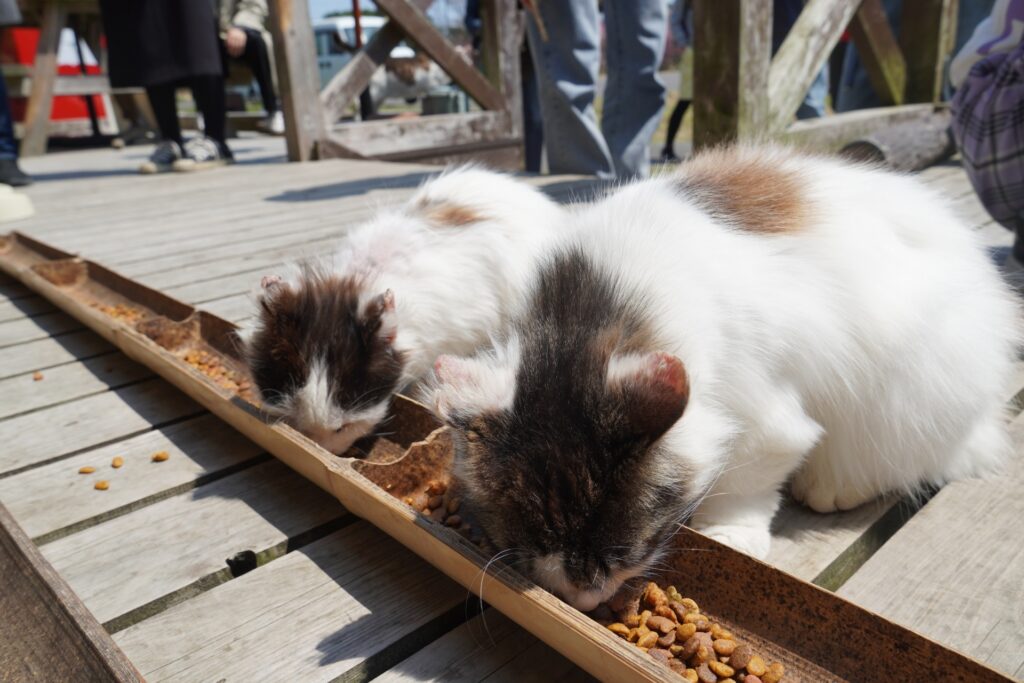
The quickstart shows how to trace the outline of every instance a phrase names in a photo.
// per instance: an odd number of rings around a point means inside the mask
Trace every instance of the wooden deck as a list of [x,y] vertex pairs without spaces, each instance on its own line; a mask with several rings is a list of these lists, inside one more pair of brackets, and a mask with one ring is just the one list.
[[[0,280],[0,501],[149,681],[571,680],[589,677],[549,648],[471,595],[194,404],[188,398],[17,283]],[[28,190],[39,215],[8,226],[88,257],[236,322],[250,314],[247,293],[260,276],[283,261],[322,249],[381,203],[403,199],[434,169],[413,165],[339,161],[285,165],[280,141],[249,139],[234,144],[239,165],[206,174],[141,177],[133,171],[149,150],[75,152],[25,160],[38,182]],[[772,562],[1024,681],[1024,545],[1019,525],[1024,516],[1024,463],[1019,457],[1009,476],[997,482],[960,482],[941,491],[919,509],[882,500],[844,514],[818,515],[790,505],[776,523]],[[1009,244],[1010,234],[988,221],[960,169],[953,163],[924,173],[995,246]],[[78,469],[88,464],[107,474],[111,489],[97,492]],[[573,180],[543,180],[559,198],[586,190]],[[1014,440],[1024,452],[1024,416],[1013,419]],[[172,454],[168,462],[152,467],[148,456],[162,449]],[[109,469],[112,457],[123,456],[124,468]]]

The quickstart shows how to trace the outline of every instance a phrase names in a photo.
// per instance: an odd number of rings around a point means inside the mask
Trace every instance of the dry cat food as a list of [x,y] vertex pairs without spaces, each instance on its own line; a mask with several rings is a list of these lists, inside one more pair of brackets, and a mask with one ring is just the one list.
[[479,531],[461,515],[461,500],[454,488],[438,480],[430,480],[422,491],[404,498],[403,501],[408,505],[434,521],[455,529],[464,537],[474,543],[478,543],[482,540]]
[[154,453],[151,457],[152,462],[161,462],[165,461],[169,459],[169,453],[166,451],[161,451]]
[[94,307],[109,316],[128,323],[135,323],[143,317],[143,311],[123,304],[117,304],[112,306],[99,304],[93,304]]
[[82,466],[78,471],[79,474],[90,474],[95,472],[95,468],[91,466]]
[[105,480],[99,480],[94,485],[94,489],[102,491],[108,490],[109,486],[109,482]]
[[37,382],[43,380],[44,376],[42,372],[37,371],[33,373],[32,377],[33,381]]
[[116,469],[122,467],[124,463],[123,457],[117,456],[112,459],[111,466]]
[[748,645],[741,643],[728,631],[702,612],[696,602],[679,594],[674,585],[664,589],[650,581],[640,596],[616,612],[606,605],[598,608],[593,616],[615,634],[633,644],[692,683],[779,683],[783,678],[784,666],[776,662],[768,663]]
[[232,391],[249,400],[253,399],[251,382],[224,365],[217,356],[206,351],[193,349],[186,352],[183,358],[185,362],[197,369],[215,382],[219,386]]

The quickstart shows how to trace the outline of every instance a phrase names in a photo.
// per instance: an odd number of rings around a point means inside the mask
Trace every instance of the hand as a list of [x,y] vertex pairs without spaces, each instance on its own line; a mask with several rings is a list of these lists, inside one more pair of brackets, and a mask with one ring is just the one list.
[[236,27],[232,27],[228,29],[225,37],[225,41],[227,52],[232,57],[239,58],[244,52],[247,41],[247,36],[246,32]]

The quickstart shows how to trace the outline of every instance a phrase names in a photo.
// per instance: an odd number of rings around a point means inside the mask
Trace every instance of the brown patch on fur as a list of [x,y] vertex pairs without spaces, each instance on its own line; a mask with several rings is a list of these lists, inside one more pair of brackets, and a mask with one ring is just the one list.
[[444,202],[425,207],[425,215],[427,219],[434,223],[444,226],[461,227],[483,221],[484,217],[471,208],[449,202]]
[[721,149],[704,153],[681,166],[677,184],[684,195],[712,217],[726,222],[744,231],[763,234],[787,234],[800,231],[807,225],[809,214],[808,202],[799,173],[785,164],[781,156],[761,151],[738,149]]
[[414,85],[417,73],[429,67],[429,58],[425,53],[419,52],[413,57],[386,58],[385,63],[385,70],[390,73],[394,74],[399,80],[408,85]]

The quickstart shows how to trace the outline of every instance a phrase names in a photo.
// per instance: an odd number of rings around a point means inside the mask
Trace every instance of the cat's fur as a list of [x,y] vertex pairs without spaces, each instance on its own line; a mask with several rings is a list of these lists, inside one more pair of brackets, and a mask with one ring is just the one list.
[[490,537],[533,570],[534,577],[582,609],[591,608],[656,560],[659,548],[684,519],[713,537],[761,558],[770,548],[769,526],[788,478],[795,496],[820,512],[851,508],[886,491],[907,491],[997,469],[1009,452],[1003,407],[1020,337],[1017,305],[974,234],[953,216],[941,197],[909,177],[771,149],[742,148],[705,154],[675,174],[625,187],[577,214],[538,279],[531,307],[496,348],[471,358],[438,358],[433,404],[458,433],[457,469]]
[[385,211],[350,232],[330,256],[292,265],[281,274],[265,277],[257,294],[258,315],[242,337],[253,378],[266,406],[328,449],[339,454],[384,419],[391,395],[429,374],[434,359],[441,353],[467,354],[488,343],[491,335],[503,329],[523,302],[536,261],[553,228],[561,224],[562,209],[541,192],[501,174],[463,167],[427,182],[404,206]]

